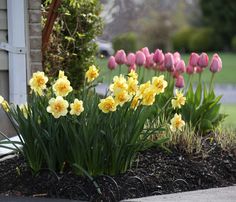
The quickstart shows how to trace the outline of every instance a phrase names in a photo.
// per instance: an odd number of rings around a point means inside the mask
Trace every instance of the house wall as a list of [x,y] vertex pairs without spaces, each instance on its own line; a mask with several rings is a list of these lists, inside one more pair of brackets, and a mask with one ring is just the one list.
[[[8,60],[8,52],[0,49],[0,95],[2,95],[7,101],[9,98],[9,87]],[[7,29],[8,31],[7,24],[7,0],[0,0],[0,42],[7,42],[7,33],[8,35]],[[8,120],[4,112],[0,108],[0,130],[5,133],[9,135],[13,134],[14,132],[12,129],[11,125]],[[2,139],[1,135],[0,138],[1,139]]]
[[[34,71],[42,70],[42,63],[41,44],[42,39],[41,16],[41,0],[25,0],[25,19],[27,24],[26,27],[26,33],[27,55],[27,74],[28,80]],[[8,52],[0,49],[0,94],[7,100],[9,100],[9,76],[8,71],[9,67],[8,56]],[[8,42],[7,37],[8,33],[7,22],[7,0],[0,0],[0,42]],[[12,136],[16,134],[14,130],[8,120],[2,109],[0,109],[0,130],[9,136]],[[1,135],[0,139],[2,139]]]

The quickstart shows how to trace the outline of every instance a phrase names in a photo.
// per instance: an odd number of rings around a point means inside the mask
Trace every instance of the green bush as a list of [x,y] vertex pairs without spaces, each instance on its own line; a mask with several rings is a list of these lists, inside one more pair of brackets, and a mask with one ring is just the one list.
[[[51,76],[57,75],[59,70],[62,69],[66,72],[71,82],[73,87],[77,89],[82,86],[85,71],[88,67],[94,63],[94,57],[97,51],[97,46],[93,39],[98,35],[102,33],[102,26],[103,28],[102,20],[100,16],[101,8],[101,4],[99,0],[89,0],[85,1],[81,0],[63,0],[58,12],[59,12],[59,16],[54,24],[53,31],[50,42],[48,48],[43,57],[44,59],[44,71]],[[46,12],[51,1],[51,0],[43,2],[43,10]]]
[[113,38],[113,47],[115,51],[122,49],[127,53],[130,52],[135,52],[137,49],[137,37],[135,33],[129,32],[131,33],[125,33],[117,36]]
[[234,36],[231,41],[231,46],[232,50],[236,52],[236,36]]
[[176,50],[183,52],[188,52],[190,51],[189,46],[189,42],[192,35],[194,34],[195,30],[194,28],[188,27],[186,28],[184,28],[176,33],[172,38],[172,41],[173,49]]
[[190,51],[200,52],[204,52],[211,51],[220,50],[222,46],[222,41],[219,36],[216,35],[214,30],[211,28],[203,28],[196,30],[192,35],[189,41],[189,47]]

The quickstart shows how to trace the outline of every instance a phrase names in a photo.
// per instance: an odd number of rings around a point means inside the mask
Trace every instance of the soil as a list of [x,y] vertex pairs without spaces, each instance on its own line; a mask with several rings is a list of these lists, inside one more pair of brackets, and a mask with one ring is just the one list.
[[114,177],[104,176],[94,177],[93,182],[87,177],[76,176],[69,168],[62,174],[45,169],[39,172],[37,175],[33,176],[27,167],[23,157],[19,156],[0,162],[0,195],[5,196],[26,196],[74,199],[92,201],[118,201],[122,199],[141,197],[160,194],[165,194],[193,190],[204,189],[218,187],[228,186],[236,184],[236,155],[216,147],[200,155],[189,155],[176,149],[172,149],[172,153],[168,153],[162,150],[154,148],[148,150],[140,153],[132,168],[127,172]]

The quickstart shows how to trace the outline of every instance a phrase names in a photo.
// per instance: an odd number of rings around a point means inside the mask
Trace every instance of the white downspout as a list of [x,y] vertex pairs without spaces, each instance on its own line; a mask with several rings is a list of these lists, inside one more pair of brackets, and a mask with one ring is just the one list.
[[25,11],[25,7],[24,0],[7,0],[8,24],[8,44],[10,48],[9,55],[9,91],[10,102],[16,104],[21,104],[26,103],[27,99],[27,91],[26,72],[27,68],[26,53],[26,28]]

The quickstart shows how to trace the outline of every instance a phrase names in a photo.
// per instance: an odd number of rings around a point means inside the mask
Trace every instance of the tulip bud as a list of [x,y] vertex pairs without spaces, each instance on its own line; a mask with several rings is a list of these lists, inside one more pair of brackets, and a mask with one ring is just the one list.
[[181,59],[180,53],[179,52],[175,52],[173,55],[174,61],[174,66],[178,65],[177,64]]
[[196,73],[202,73],[204,69],[205,68],[199,67],[201,66],[196,66],[195,69],[196,69]]
[[135,61],[136,57],[134,53],[129,53],[127,57],[126,65],[127,64],[129,66],[131,66],[135,64]]
[[153,68],[151,67],[155,66],[155,64],[153,60],[153,56],[154,54],[153,53],[151,54],[150,55],[146,57],[145,67],[148,68]]
[[174,59],[172,54],[168,52],[168,53],[165,54],[164,65],[167,70],[167,71],[172,72],[174,71]]
[[126,55],[124,51],[125,50],[118,50],[115,55],[115,60],[117,64],[121,65],[126,63]]
[[161,65],[164,61],[164,53],[163,55],[162,50],[157,49],[154,54],[153,59],[154,62],[159,65],[160,63]]
[[176,65],[176,68],[175,68],[178,73],[184,73],[185,71],[185,64],[184,60],[179,60]]
[[115,60],[115,57],[113,56],[111,56],[108,61],[108,67],[110,70],[114,70],[117,66],[117,64]]
[[141,66],[143,66],[145,63],[146,59],[145,54],[141,51],[137,51],[136,54],[136,61],[135,59],[136,65]]
[[207,67],[208,65],[209,59],[207,54],[206,53],[202,53],[199,57],[198,62],[198,66],[202,67],[203,68]]
[[195,73],[195,68],[193,66],[189,65],[188,65],[186,69],[186,73],[190,75]]
[[131,72],[131,70],[137,71],[136,70],[136,64],[134,64],[130,66],[129,67],[128,71]]
[[222,63],[221,58],[217,55],[219,54],[214,54],[212,59],[211,62],[210,67],[210,71],[213,73],[220,72],[222,68]]
[[150,54],[148,47],[145,47],[140,50],[144,53],[145,57],[149,56]]
[[172,72],[173,79],[174,78],[178,78],[180,74],[179,72],[175,70],[176,71]]
[[180,75],[176,78],[175,87],[179,88],[183,88],[185,84],[184,79],[182,75]]
[[194,67],[198,65],[198,63],[199,55],[196,53],[191,53],[189,61],[189,65],[193,66]]

